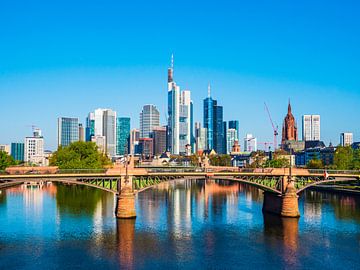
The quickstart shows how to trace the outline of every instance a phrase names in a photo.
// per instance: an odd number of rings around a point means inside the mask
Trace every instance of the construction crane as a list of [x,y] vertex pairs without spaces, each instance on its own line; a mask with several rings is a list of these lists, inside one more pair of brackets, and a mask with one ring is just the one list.
[[265,151],[269,150],[270,152],[270,146],[274,144],[271,142],[258,142],[258,144],[264,145],[264,149]]
[[273,129],[274,143],[274,151],[276,151],[277,147],[277,137],[279,133],[278,132],[278,128],[277,124],[275,128],[275,125],[272,119],[270,112],[266,103],[264,102],[267,113]]

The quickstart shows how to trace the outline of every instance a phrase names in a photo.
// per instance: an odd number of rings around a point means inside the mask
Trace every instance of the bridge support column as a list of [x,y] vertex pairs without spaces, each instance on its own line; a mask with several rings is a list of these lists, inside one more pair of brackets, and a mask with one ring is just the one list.
[[264,193],[263,212],[267,212],[282,216],[283,217],[292,217],[296,218],[300,217],[298,205],[298,195],[296,194],[296,190],[292,184],[290,183],[286,189],[285,194],[277,194],[265,191]]
[[124,179],[121,179],[121,181],[126,184],[125,185],[120,191],[117,196],[116,208],[115,212],[116,218],[121,219],[129,219],[136,218],[135,199],[135,193],[133,192],[132,185],[132,178],[133,177],[129,176],[128,183],[122,181]]

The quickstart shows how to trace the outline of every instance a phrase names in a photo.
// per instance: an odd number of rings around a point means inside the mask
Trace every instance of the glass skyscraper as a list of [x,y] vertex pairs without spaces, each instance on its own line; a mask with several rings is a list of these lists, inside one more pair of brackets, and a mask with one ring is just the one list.
[[95,133],[95,118],[94,113],[89,113],[88,117],[86,119],[85,139],[88,142],[90,142],[93,135],[94,137]]
[[23,162],[24,160],[24,143],[11,143],[11,155],[14,159],[14,160]]
[[124,155],[129,153],[129,149],[130,129],[130,118],[126,117],[118,117],[117,119],[116,132],[117,139],[116,154],[119,155]]
[[210,89],[210,85],[209,83],[208,90],[208,96],[204,101],[204,128],[206,129],[207,135],[207,142],[206,146],[207,150],[211,150],[214,149],[213,139],[214,123],[214,101],[211,97]]
[[60,145],[65,147],[71,144],[71,143],[79,141],[79,119],[77,118],[60,117],[59,119],[58,117],[58,146],[61,146]]
[[158,110],[155,105],[154,105],[148,104],[150,105],[144,105],[142,110],[140,114],[140,138],[150,138],[152,132],[154,127],[156,127],[160,126],[160,114]]
[[238,120],[232,120],[230,121],[229,122],[229,127],[227,128],[231,129],[235,129],[236,131],[236,140],[239,140],[240,139],[240,135],[239,122]]

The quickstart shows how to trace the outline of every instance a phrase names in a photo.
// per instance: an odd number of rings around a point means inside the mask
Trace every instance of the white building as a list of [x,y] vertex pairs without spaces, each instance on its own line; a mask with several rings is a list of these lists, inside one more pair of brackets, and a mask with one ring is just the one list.
[[320,136],[320,115],[303,115],[302,120],[302,137],[303,141],[319,141],[321,137]]
[[202,127],[200,122],[196,122],[195,125],[195,132],[196,148],[196,152],[206,150],[207,146],[207,129]]
[[0,151],[4,151],[5,152],[9,155],[10,155],[10,145],[2,144],[0,146]]
[[340,136],[340,145],[343,146],[348,146],[352,145],[353,141],[353,133],[341,133]]
[[101,136],[105,137],[105,148],[106,154],[110,157],[115,157],[116,155],[116,112],[110,109],[102,109],[100,108],[95,110],[94,115],[94,136]]
[[32,137],[26,137],[25,139],[24,152],[24,159],[25,163],[32,164],[40,166],[45,166],[46,164],[45,156],[44,151],[44,138],[42,137],[41,130],[39,129],[35,129]]
[[181,154],[185,154],[186,150],[186,145],[191,143],[191,125],[192,121],[191,108],[191,91],[180,91],[180,87],[176,83],[174,80],[174,76],[173,55],[172,57],[171,67],[168,70],[168,144],[170,152],[175,155]]
[[104,136],[98,135],[96,135],[91,137],[91,142],[94,142],[97,146],[99,151],[103,153],[106,153],[106,137]]
[[257,139],[251,134],[247,134],[245,138],[244,139],[244,151],[247,152],[252,152],[257,151]]
[[230,154],[235,143],[235,141],[238,141],[237,133],[238,135],[238,133],[236,129],[230,128],[227,131],[227,135],[226,133],[227,138],[226,143],[227,141],[227,154]]
[[143,106],[143,108],[140,114],[140,138],[149,138],[155,127],[159,127],[160,125],[160,114],[158,110],[155,105],[148,104],[148,105]]

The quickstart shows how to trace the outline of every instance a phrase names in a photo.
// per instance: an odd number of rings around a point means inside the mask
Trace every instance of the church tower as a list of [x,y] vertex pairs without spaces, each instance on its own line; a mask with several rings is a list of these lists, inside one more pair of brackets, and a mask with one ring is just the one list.
[[292,110],[291,105],[289,100],[288,108],[288,112],[285,118],[283,123],[282,136],[282,144],[283,146],[286,141],[297,141],[298,139],[298,132],[296,122],[294,117],[292,113]]

